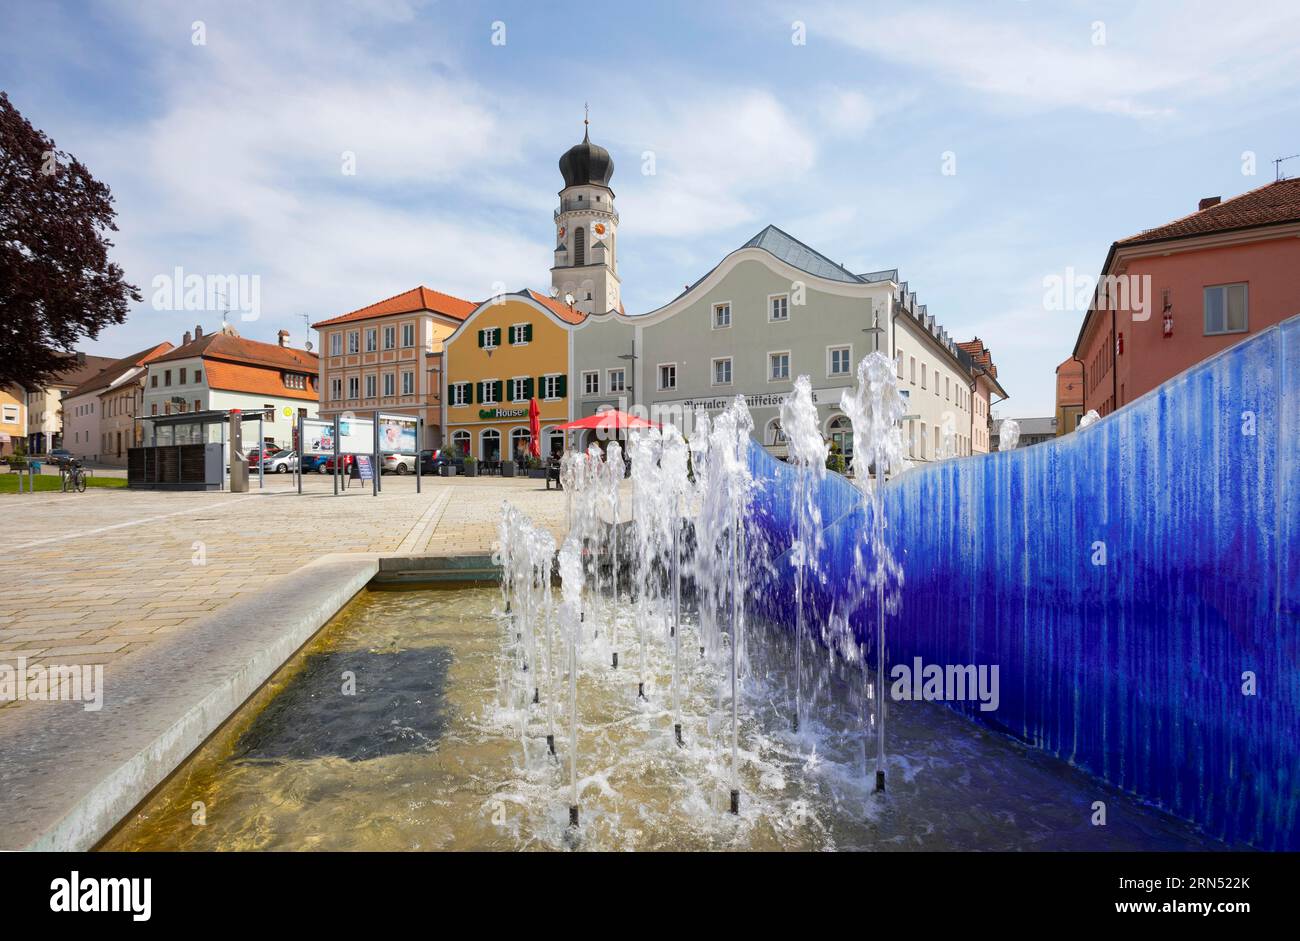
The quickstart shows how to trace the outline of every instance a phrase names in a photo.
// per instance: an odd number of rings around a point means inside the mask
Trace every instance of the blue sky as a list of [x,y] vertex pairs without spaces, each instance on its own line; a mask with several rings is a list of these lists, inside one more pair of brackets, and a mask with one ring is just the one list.
[[[420,284],[469,298],[549,284],[559,154],[581,138],[583,101],[591,102],[592,136],[615,156],[624,303],[630,314],[658,308],[769,222],[856,271],[895,267],[955,338],[983,337],[1013,398],[999,412],[1006,417],[1051,414],[1055,365],[1070,353],[1082,314],[1044,309],[1044,278],[1074,269],[1095,275],[1112,241],[1193,211],[1200,196],[1237,194],[1273,179],[1272,158],[1300,152],[1300,3],[1064,2],[1000,0],[978,3],[747,2],[444,3],[397,0],[350,4],[202,2],[4,3],[8,26],[0,37],[0,85],[24,114],[113,188],[120,212],[115,257],[147,297],[129,319],[84,348],[118,356],[221,319],[217,311],[160,311],[149,304],[152,278],[180,266],[186,273],[259,275],[262,316],[238,327],[244,335],[271,341],[282,327],[305,340],[304,322],[341,313]],[[343,152],[355,153],[356,175],[342,173]],[[1243,174],[1244,152],[1256,154],[1256,176]],[[505,23],[505,45],[492,44],[494,22]],[[206,45],[192,42],[195,20],[206,28]],[[654,154],[654,175],[641,172],[645,152]],[[791,42],[798,22],[806,29],[806,45]],[[957,172],[942,173],[949,152]]]

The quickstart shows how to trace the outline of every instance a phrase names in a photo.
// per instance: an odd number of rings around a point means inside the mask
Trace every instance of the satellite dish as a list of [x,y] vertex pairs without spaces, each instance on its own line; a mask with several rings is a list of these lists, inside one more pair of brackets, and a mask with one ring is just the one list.
[[313,349],[313,343],[309,340],[305,342],[305,350],[309,352]]
[[570,293],[566,293],[564,299],[568,306],[573,306],[575,300],[574,296]]
[[557,298],[559,292],[558,288],[553,286],[550,291],[550,298]]

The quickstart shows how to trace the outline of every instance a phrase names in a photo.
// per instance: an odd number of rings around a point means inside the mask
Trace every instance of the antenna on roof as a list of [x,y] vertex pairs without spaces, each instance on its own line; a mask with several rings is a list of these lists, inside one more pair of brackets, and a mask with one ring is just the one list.
[[1288,160],[1300,158],[1300,154],[1299,154],[1278,158],[1273,161],[1275,165],[1275,183],[1288,178],[1281,174],[1281,163]]

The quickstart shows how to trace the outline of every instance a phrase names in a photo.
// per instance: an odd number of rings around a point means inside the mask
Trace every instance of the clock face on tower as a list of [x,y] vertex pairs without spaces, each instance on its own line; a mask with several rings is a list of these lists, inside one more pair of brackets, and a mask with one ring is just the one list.
[[561,225],[558,230],[558,237],[561,242],[564,240],[567,234],[567,226]]
[[609,229],[608,224],[602,221],[592,222],[592,232],[595,239],[599,240],[603,239],[608,235]]

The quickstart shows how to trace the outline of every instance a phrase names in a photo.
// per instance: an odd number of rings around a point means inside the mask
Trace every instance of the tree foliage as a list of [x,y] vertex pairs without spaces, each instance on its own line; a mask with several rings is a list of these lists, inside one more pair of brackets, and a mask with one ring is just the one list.
[[125,282],[121,268],[108,260],[108,232],[116,230],[112,193],[75,157],[57,150],[53,141],[21,115],[4,92],[0,92],[0,387],[40,388],[75,365],[75,345],[84,338],[95,338],[104,327],[125,321],[129,302],[142,300],[136,287]]

